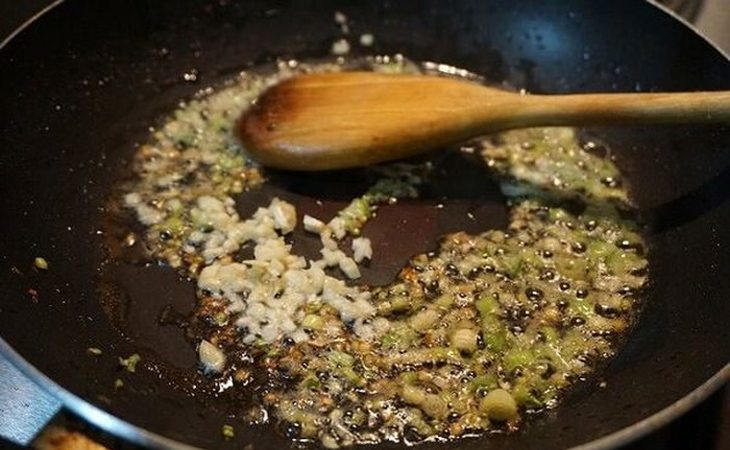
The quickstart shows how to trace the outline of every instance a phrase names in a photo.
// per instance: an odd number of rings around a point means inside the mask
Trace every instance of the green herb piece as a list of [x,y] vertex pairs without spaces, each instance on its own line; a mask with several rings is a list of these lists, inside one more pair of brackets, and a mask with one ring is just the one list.
[[475,303],[475,307],[476,307],[481,317],[488,318],[492,314],[498,313],[499,307],[499,303],[492,295],[484,294],[479,296]]
[[316,330],[320,330],[324,325],[324,321],[320,315],[316,314],[307,314],[302,321],[302,327],[306,329]]
[[502,256],[499,262],[502,269],[510,278],[514,278],[519,275],[523,266],[523,260],[519,254],[509,254],[509,253]]
[[226,324],[228,320],[228,316],[224,311],[223,313],[222,311],[215,314],[214,319],[215,323],[219,326],[222,326]]
[[518,405],[522,406],[526,408],[538,408],[542,407],[542,402],[530,391],[529,387],[522,383],[517,383],[513,388],[512,396]]
[[141,358],[136,352],[127,358],[119,358],[119,365],[131,373],[135,372],[137,364],[140,362]]
[[235,436],[235,431],[233,427],[230,425],[226,424],[222,426],[221,431],[222,436],[227,440],[233,439]]
[[400,374],[400,378],[403,384],[412,384],[416,382],[418,378],[418,377],[417,373],[413,372],[405,372]]
[[512,371],[519,367],[524,368],[528,367],[535,362],[536,356],[529,350],[512,349],[503,356],[503,365],[506,371]]
[[315,390],[320,388],[321,386],[321,382],[315,375],[311,374],[306,377],[306,378],[302,380],[301,384],[304,388],[308,389],[312,389]]
[[491,373],[484,375],[480,375],[473,379],[469,384],[469,388],[471,392],[476,393],[484,391],[489,391],[495,389],[499,386],[497,376]]
[[492,329],[489,331],[485,331],[483,334],[483,339],[486,346],[489,349],[496,352],[502,352],[506,347],[508,338],[507,331],[503,329]]
[[349,367],[353,365],[355,361],[355,358],[349,354],[344,352],[334,350],[329,353],[328,357],[329,363],[336,367]]

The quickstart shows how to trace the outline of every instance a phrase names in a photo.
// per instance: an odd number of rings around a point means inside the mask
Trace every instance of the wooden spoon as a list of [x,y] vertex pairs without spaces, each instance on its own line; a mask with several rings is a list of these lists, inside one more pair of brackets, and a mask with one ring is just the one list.
[[241,118],[238,131],[245,146],[262,164],[277,168],[306,171],[347,168],[403,158],[438,147],[503,129],[537,126],[657,123],[730,122],[730,91],[679,93],[638,93],[547,95],[523,95],[460,80],[431,76],[381,74],[369,72],[344,72],[301,75],[284,81],[268,89]]

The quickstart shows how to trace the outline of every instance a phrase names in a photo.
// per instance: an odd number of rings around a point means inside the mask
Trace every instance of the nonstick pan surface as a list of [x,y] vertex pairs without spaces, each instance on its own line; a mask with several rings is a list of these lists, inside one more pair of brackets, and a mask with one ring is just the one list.
[[[104,2],[67,1],[57,5],[0,49],[0,332],[3,349],[24,371],[66,402],[67,406],[98,426],[149,446],[227,448],[280,449],[289,444],[269,427],[237,428],[235,441],[221,440],[221,424],[230,420],[231,399],[185,394],[177,387],[195,372],[195,354],[178,329],[156,325],[160,309],[168,303],[181,310],[192,307],[193,287],[166,268],[119,267],[119,278],[126,287],[111,306],[99,292],[107,240],[114,231],[102,218],[114,182],[125,175],[135,145],[145,140],[149,126],[195,92],[255,65],[271,63],[277,58],[326,58],[332,42],[342,36],[332,17],[337,9],[351,18],[352,36],[373,32],[377,44],[369,50],[354,45],[354,55],[402,53],[411,59],[437,61],[468,69],[492,81],[538,93],[730,89],[730,63],[718,51],[677,20],[648,3],[630,0],[510,1],[263,1],[229,2],[114,0]],[[653,280],[640,321],[622,350],[599,375],[571,392],[557,409],[530,419],[519,433],[460,442],[458,448],[562,448],[583,445],[597,449],[629,441],[681,413],[727,381],[730,352],[730,252],[730,128],[726,126],[655,126],[587,130],[611,146],[649,229]],[[435,184],[425,199],[385,209],[371,227],[377,242],[392,249],[382,259],[384,270],[368,273],[370,281],[383,282],[411,255],[435,245],[439,234],[460,229],[476,231],[504,224],[504,202],[494,184],[458,157],[441,160],[447,172],[459,175]],[[252,202],[283,194],[307,209],[319,197],[333,210],[368,180],[367,170],[319,176],[272,174],[272,186],[250,198]],[[117,356],[140,352],[144,361],[121,393],[112,387],[119,374]],[[33,258],[43,256],[51,265],[46,274],[32,269]],[[89,357],[87,347],[103,348],[102,357]],[[432,211],[445,196],[447,207],[441,215]],[[476,212],[477,222],[465,221],[466,212]],[[450,448],[454,445],[425,444],[422,448]]]

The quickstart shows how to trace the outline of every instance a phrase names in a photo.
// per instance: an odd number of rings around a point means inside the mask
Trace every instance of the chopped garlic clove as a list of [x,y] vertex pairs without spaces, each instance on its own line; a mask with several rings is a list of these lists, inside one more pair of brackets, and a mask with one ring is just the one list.
[[324,248],[334,251],[338,249],[338,244],[336,240],[332,236],[332,232],[327,226],[320,235],[321,242]]
[[304,215],[303,219],[303,223],[305,230],[314,233],[320,234],[325,228],[325,223],[318,219],[308,215]]
[[339,262],[339,266],[342,271],[347,277],[351,279],[355,279],[360,278],[361,274],[357,265],[353,259],[345,256],[345,257],[340,258]]
[[269,208],[274,220],[274,225],[276,229],[280,230],[283,234],[287,234],[293,231],[296,225],[296,210],[294,206],[277,198],[274,198],[271,203]]
[[339,39],[332,43],[331,52],[335,55],[340,56],[348,54],[350,50],[350,46],[349,42],[345,39]]
[[339,265],[343,259],[348,257],[340,250],[331,250],[325,247],[320,251],[323,257],[323,259],[327,267],[333,267]]
[[365,259],[372,259],[372,248],[370,239],[363,237],[359,237],[352,240],[353,257],[355,261],[359,263]]
[[365,33],[360,36],[359,40],[361,45],[367,47],[371,47],[374,43],[374,38],[373,34],[367,33]]
[[345,223],[340,217],[336,217],[330,221],[328,225],[337,240],[340,240],[344,238],[347,232],[345,228]]
[[207,371],[219,373],[222,372],[225,367],[226,358],[223,352],[217,347],[208,341],[206,340],[202,340],[199,346],[198,351],[199,359]]

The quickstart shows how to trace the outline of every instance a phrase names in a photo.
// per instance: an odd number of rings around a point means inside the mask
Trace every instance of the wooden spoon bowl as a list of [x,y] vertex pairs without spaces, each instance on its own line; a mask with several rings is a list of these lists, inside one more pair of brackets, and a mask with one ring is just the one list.
[[581,94],[565,95],[522,95],[458,79],[430,76],[381,74],[369,72],[344,72],[300,75],[284,81],[265,91],[239,122],[239,135],[247,150],[262,164],[282,169],[307,171],[346,168],[399,159],[488,133],[511,128],[538,126],[653,123],[730,122],[730,92]]

